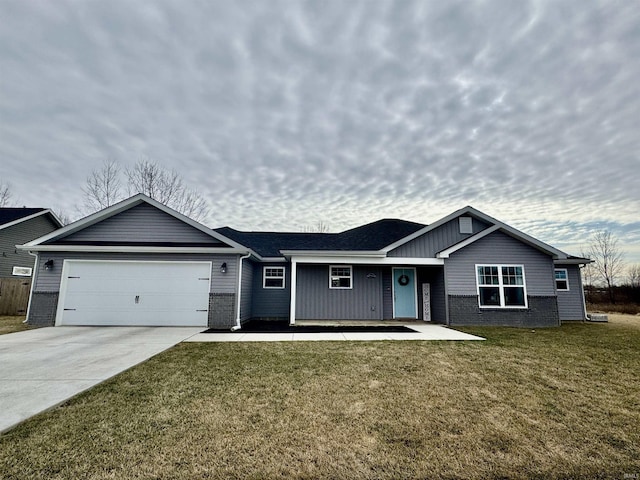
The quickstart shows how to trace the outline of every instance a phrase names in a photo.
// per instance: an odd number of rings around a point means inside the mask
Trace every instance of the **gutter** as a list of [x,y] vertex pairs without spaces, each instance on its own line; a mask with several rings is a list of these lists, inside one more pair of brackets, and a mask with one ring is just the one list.
[[251,253],[244,256],[239,257],[238,280],[237,299],[236,312],[237,310],[236,321],[236,325],[231,328],[231,332],[236,331],[241,329],[241,317],[240,313],[241,305],[242,281],[243,260],[251,257]]

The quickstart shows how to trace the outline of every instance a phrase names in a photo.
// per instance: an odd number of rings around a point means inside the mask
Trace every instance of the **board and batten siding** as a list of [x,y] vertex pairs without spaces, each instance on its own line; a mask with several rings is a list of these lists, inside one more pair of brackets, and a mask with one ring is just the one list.
[[35,257],[29,254],[27,251],[17,250],[15,245],[21,245],[52,232],[58,228],[48,214],[43,214],[36,217],[0,230],[0,277],[13,277],[12,272],[14,266],[27,267],[34,267]]
[[[290,314],[291,274],[290,264],[278,263],[263,263],[261,264],[254,264],[253,286],[252,313],[253,317],[260,318],[289,318]],[[263,288],[263,283],[264,267],[285,267],[285,289],[267,289]]]
[[417,273],[418,279],[418,318],[423,320],[423,298],[422,283],[430,283],[431,317],[431,322],[444,324],[446,323],[445,304],[444,271],[443,267],[418,267]]
[[[210,293],[226,293],[235,294],[237,287],[237,275],[238,255],[177,254],[153,254],[99,253],[64,252],[46,252],[39,253],[38,272],[34,276],[35,283],[33,287],[33,292],[59,292],[60,288],[63,263],[64,259],[75,260],[113,260],[136,261],[212,261],[212,274],[210,288]],[[45,270],[44,263],[48,260],[54,260],[54,266],[53,270]],[[227,271],[224,275],[219,271],[222,262],[227,263]]]
[[557,264],[554,268],[567,269],[569,287],[569,291],[557,290],[557,298],[560,320],[585,320],[585,310],[583,290],[581,279],[581,273],[578,265],[561,265]]
[[554,264],[551,256],[544,253],[501,232],[495,232],[451,254],[450,258],[446,259],[445,270],[447,288],[449,295],[477,295],[476,272],[475,265],[509,264],[524,265],[524,270],[527,296],[555,296]]
[[214,245],[224,245],[220,241],[168,214],[148,204],[143,203],[88,227],[60,239],[62,243],[67,242],[117,242],[158,243],[204,243]]
[[353,266],[352,289],[329,289],[329,265],[320,265],[298,264],[297,276],[296,319],[354,320],[382,320],[383,308],[382,271],[380,267]]
[[485,222],[472,218],[472,222],[473,234],[461,234],[460,231],[458,217],[452,220],[389,252],[388,256],[393,257],[434,258],[437,253],[489,227]]
[[240,318],[242,322],[249,320],[252,316],[252,295],[254,271],[253,263],[248,259],[242,259],[242,267],[241,292],[240,299]]

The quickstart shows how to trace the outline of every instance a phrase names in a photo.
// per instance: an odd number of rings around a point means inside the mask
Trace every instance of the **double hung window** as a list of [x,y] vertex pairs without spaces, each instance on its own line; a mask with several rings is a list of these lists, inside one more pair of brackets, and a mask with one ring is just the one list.
[[330,266],[329,270],[329,289],[352,289],[352,266]]
[[521,265],[476,265],[478,295],[480,307],[501,308],[522,308],[527,306],[524,267]]
[[555,269],[555,275],[556,289],[559,291],[565,291],[569,290],[568,274],[567,269]]
[[263,272],[263,288],[270,289],[281,289],[285,288],[285,271],[284,267],[264,267]]

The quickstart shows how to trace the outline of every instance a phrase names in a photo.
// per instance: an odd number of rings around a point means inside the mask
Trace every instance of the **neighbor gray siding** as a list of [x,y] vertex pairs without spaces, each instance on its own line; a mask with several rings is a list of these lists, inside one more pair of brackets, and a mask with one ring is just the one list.
[[[356,319],[382,319],[383,312],[382,271],[379,267],[353,266],[352,289],[329,289],[329,265],[306,265],[298,265],[297,280],[296,319],[343,319],[347,320]],[[376,277],[367,278],[367,274],[372,274]]]
[[[457,217],[435,229],[389,252],[388,256],[395,257],[424,258],[431,258],[435,257],[436,253],[445,249],[471,236],[472,234],[461,234],[459,231],[459,222]],[[473,234],[480,232],[488,227],[488,223],[472,218]]]
[[123,212],[61,239],[64,242],[114,242],[177,243],[205,243],[213,245],[223,245],[222,243],[203,232],[148,204],[144,203]]
[[[264,264],[255,264],[254,268],[253,283],[252,316],[256,318],[289,318],[290,314],[291,273],[290,264],[276,263],[266,263]],[[285,266],[285,289],[267,289],[263,288],[263,268],[271,266]]]
[[14,266],[30,267],[34,266],[35,257],[24,251],[17,250],[15,245],[21,245],[52,232],[58,228],[48,214],[44,214],[34,218],[0,230],[0,277],[12,277],[12,271]]
[[569,291],[558,290],[557,294],[557,298],[560,320],[584,320],[585,316],[584,299],[582,286],[580,269],[578,265],[556,265],[555,268],[566,268],[568,273]]
[[477,295],[476,274],[475,264],[516,264],[524,266],[525,279],[527,294],[535,296],[555,296],[554,265],[551,257],[501,232],[495,232],[454,253],[446,260],[445,269],[449,295]]

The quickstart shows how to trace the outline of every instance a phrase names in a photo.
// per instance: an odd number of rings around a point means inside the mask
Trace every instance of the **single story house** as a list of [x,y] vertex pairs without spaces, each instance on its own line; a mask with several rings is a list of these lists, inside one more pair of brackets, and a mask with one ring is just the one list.
[[450,325],[504,325],[534,327],[555,326],[566,320],[582,320],[586,317],[580,267],[590,261],[567,254],[473,208],[467,206],[429,225],[388,218],[339,233],[243,232],[228,227],[211,229],[139,193],[128,199],[19,247],[38,255],[27,320],[31,325],[139,325],[194,326],[237,329],[250,319],[288,319],[292,325],[299,320],[351,320],[416,319]]
[[43,208],[10,208],[2,207],[0,211],[0,315],[23,315],[27,308],[32,274],[35,260],[35,256],[29,255],[27,251],[19,250],[15,246],[40,237],[61,227],[61,222],[51,210]]

